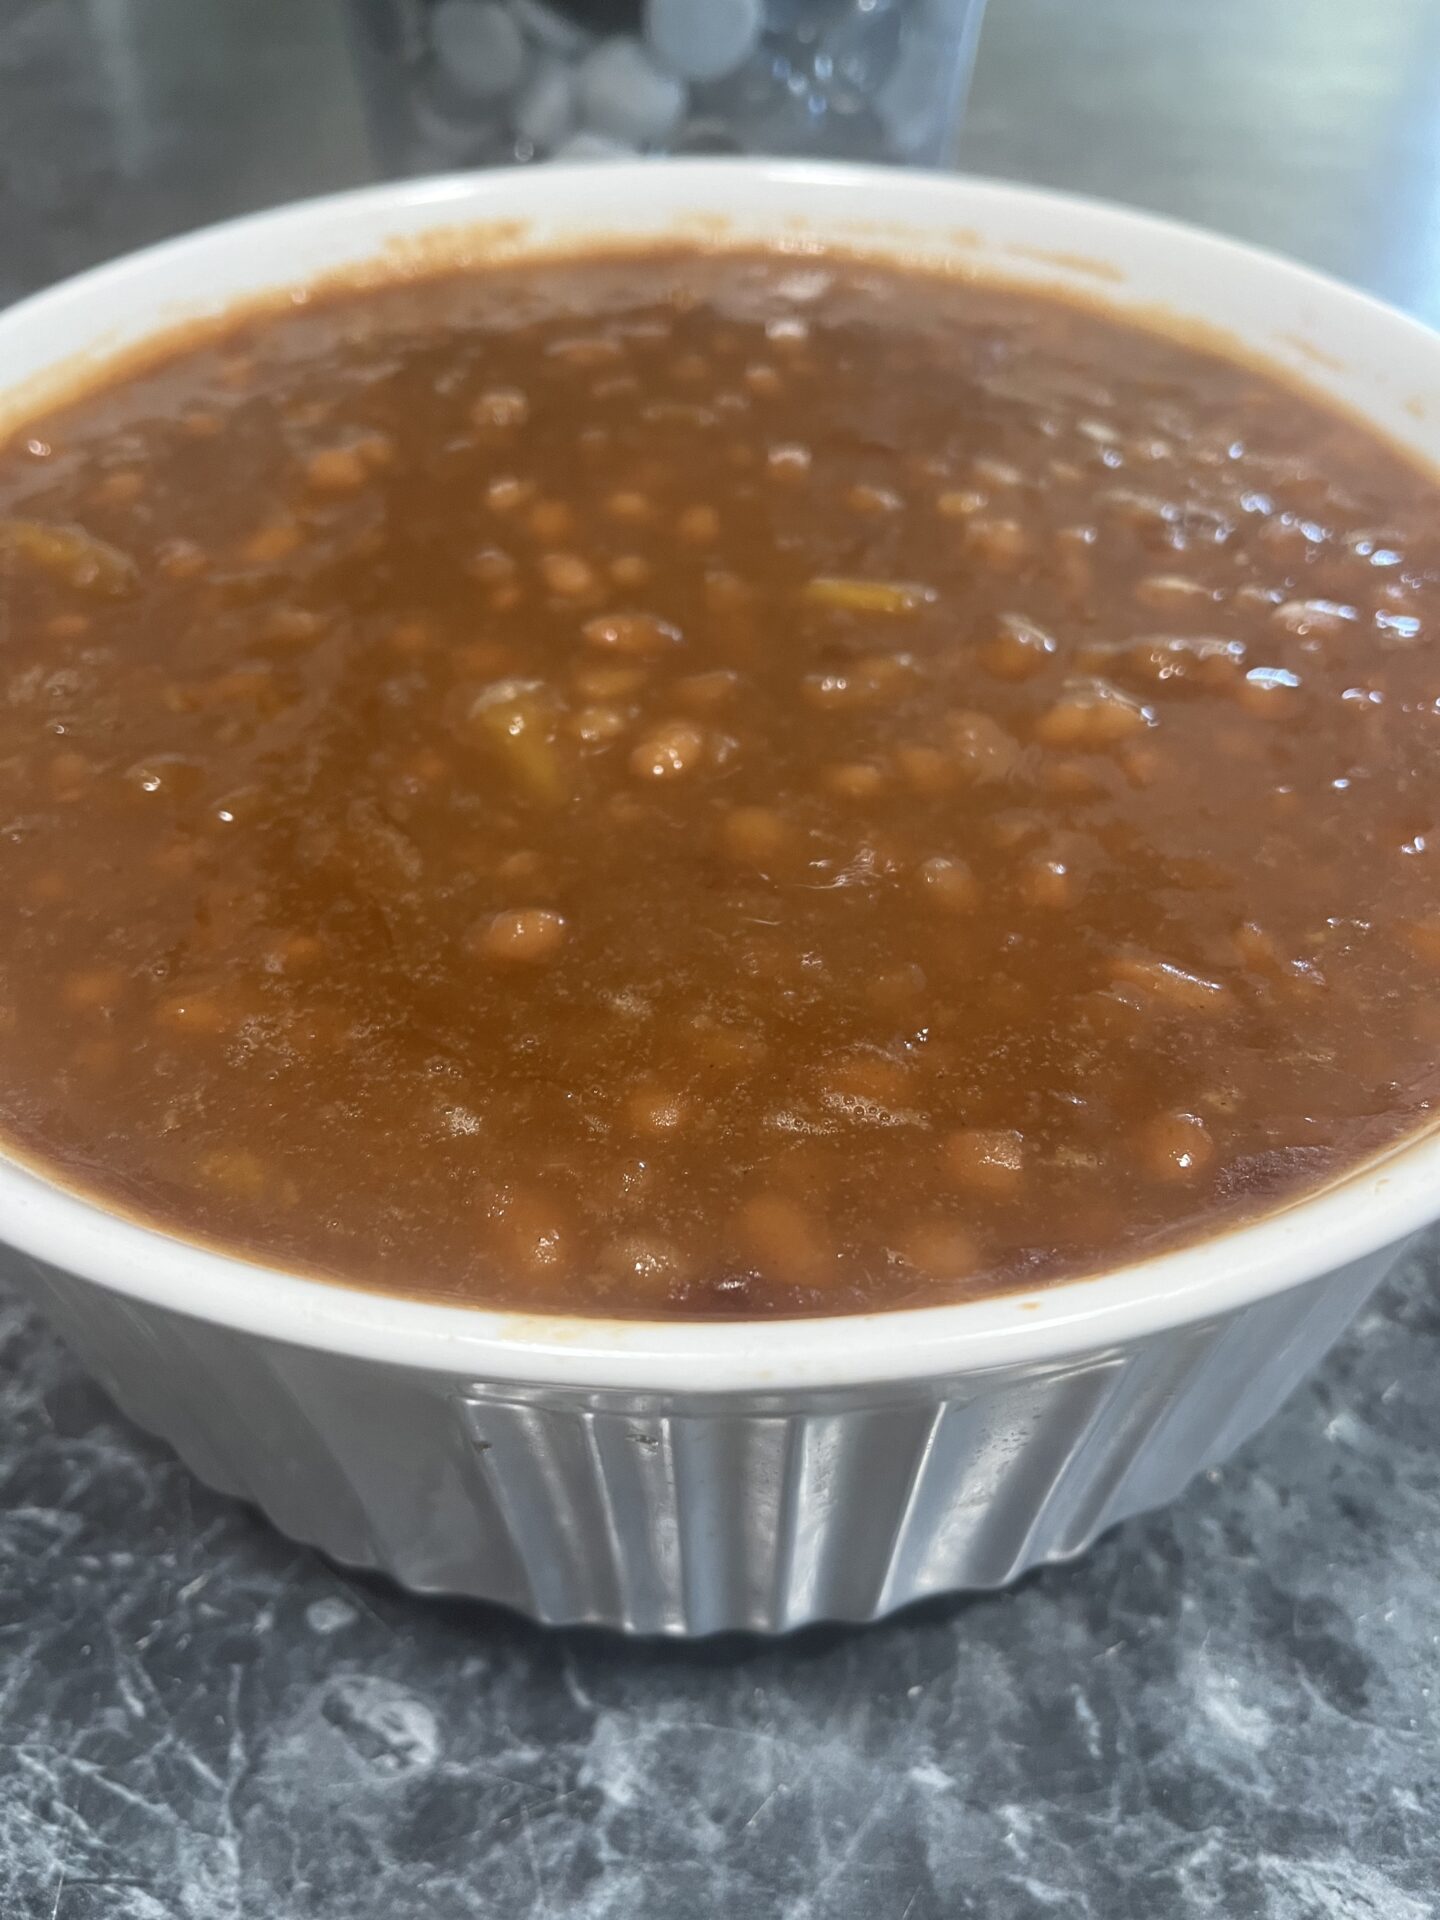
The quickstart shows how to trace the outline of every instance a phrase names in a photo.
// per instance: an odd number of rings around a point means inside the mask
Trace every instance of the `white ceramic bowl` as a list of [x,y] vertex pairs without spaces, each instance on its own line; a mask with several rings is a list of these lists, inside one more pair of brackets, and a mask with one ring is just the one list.
[[[1165,1500],[1264,1421],[1343,1327],[1413,1232],[1440,1213],[1440,1139],[1420,1138],[1302,1202],[1183,1250],[1049,1290],[947,1307],[799,1322],[705,1325],[526,1317],[385,1298],[234,1260],[124,1220],[0,1158],[0,1225],[38,1299],[125,1410],[171,1442],[207,1482],[255,1501],[280,1527],[348,1563],[385,1570],[414,1588],[495,1598],[551,1622],[591,1621],[670,1635],[873,1617],[925,1594],[1005,1583],[1029,1566],[1074,1555],[1112,1522]],[[967,178],[758,162],[680,162],[482,174],[379,187],[239,221],[122,260],[27,301],[0,317],[0,416],[21,413],[86,367],[178,320],[378,257],[453,250],[477,261],[611,236],[677,236],[808,248],[823,242],[972,269],[1202,323],[1356,410],[1421,455],[1440,459],[1440,339],[1365,297],[1280,260],[1189,229],[1090,202]]]

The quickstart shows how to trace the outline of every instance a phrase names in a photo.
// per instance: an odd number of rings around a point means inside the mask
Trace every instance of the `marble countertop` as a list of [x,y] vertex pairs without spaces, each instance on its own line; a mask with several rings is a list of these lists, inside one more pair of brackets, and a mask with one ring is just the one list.
[[[0,1278],[0,1915],[16,1920],[769,1920],[1157,1920],[1168,1915],[1277,1920],[1422,1920],[1439,1908],[1437,1644],[1440,1640],[1440,1241],[1414,1254],[1316,1378],[1260,1437],[1166,1513],[1122,1527],[1082,1562],[997,1596],[932,1604],[869,1631],[813,1630],[774,1645],[724,1640],[687,1648],[541,1631],[493,1609],[415,1602],[288,1545],[246,1510],[209,1493],[119,1417]],[[1440,9],[1430,0],[993,1],[962,151],[967,165],[1140,201],[1289,249],[1440,321]],[[366,177],[373,170],[336,9],[318,0],[8,0],[0,8],[0,294],[11,295],[150,238],[221,214]]]

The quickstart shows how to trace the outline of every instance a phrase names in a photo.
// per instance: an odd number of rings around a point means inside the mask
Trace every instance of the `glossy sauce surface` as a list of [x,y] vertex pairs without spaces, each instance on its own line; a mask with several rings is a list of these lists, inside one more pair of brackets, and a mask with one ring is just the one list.
[[1440,503],[1435,486],[1358,428],[1246,368],[1050,300],[855,263],[678,254],[555,262],[341,295],[245,319],[18,431],[0,453],[0,1136],[59,1177],[165,1227],[299,1269],[433,1298],[565,1311],[693,1316],[840,1312],[1029,1286],[1169,1245],[1300,1191],[1421,1122],[1439,1085]]

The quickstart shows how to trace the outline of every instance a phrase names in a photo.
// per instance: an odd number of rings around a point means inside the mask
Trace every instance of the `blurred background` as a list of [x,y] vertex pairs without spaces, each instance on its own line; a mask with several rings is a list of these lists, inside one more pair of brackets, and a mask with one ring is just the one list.
[[[549,52],[528,23],[565,5],[603,31],[627,16],[626,0],[507,0],[525,39],[467,42],[456,18],[494,22],[504,8],[463,0],[0,0],[0,295],[10,296],[110,254],[211,218],[416,167],[499,158],[516,150],[517,57],[532,80],[566,70],[548,127],[562,146],[579,122],[578,90],[604,125],[637,127],[674,112],[671,132],[619,145],[782,146],[791,150],[921,159],[1114,197],[1285,248],[1434,320],[1440,319],[1440,5],[1412,0],[991,0],[981,29],[979,0],[767,0],[763,37],[759,0],[672,0],[651,14],[680,16],[680,60],[703,65],[705,19],[730,18],[732,37],[709,61],[733,56],[736,32],[758,36],[736,75],[677,87],[622,59],[580,77],[581,53]],[[908,36],[925,51],[927,80],[896,89]],[[964,102],[977,27],[979,54]]]

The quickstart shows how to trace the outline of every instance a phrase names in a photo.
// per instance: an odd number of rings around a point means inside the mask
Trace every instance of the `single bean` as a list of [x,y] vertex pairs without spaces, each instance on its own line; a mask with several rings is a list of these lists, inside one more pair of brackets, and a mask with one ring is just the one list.
[[924,898],[946,914],[971,913],[980,905],[981,895],[979,884],[966,862],[954,856],[935,854],[922,861],[916,872]]
[[895,749],[896,768],[907,786],[914,792],[931,797],[937,797],[953,791],[959,777],[959,771],[952,757],[939,748],[927,745],[907,744]]
[[512,1187],[493,1200],[485,1209],[495,1251],[507,1265],[533,1280],[553,1280],[567,1273],[571,1267],[573,1233],[566,1209],[550,1194],[526,1187]]
[[935,502],[937,510],[946,518],[968,520],[981,513],[989,504],[988,495],[973,488],[947,490],[940,493]]
[[529,532],[536,538],[543,541],[557,541],[569,537],[574,531],[576,518],[573,508],[565,501],[545,498],[534,502],[525,517]]
[[1035,737],[1045,746],[1101,751],[1156,724],[1151,709],[1102,681],[1074,683],[1069,692],[1039,715],[1034,726]]
[[251,565],[271,565],[292,556],[302,544],[303,537],[300,528],[292,522],[277,521],[263,526],[250,535],[240,548],[240,557],[244,563]]
[[752,1196],[740,1206],[736,1230],[745,1253],[757,1262],[766,1278],[785,1285],[810,1288],[824,1283],[833,1275],[834,1257],[821,1222],[797,1201],[781,1194],[763,1193]]
[[1045,857],[1031,861],[1023,868],[1020,879],[1020,893],[1027,905],[1042,909],[1063,909],[1074,906],[1082,889],[1073,868],[1062,858]]
[[472,424],[479,428],[506,428],[521,425],[528,419],[530,410],[527,398],[523,391],[513,386],[498,386],[484,390],[472,404],[469,416]]
[[949,1281],[967,1278],[974,1274],[982,1264],[978,1243],[973,1233],[957,1223],[939,1220],[908,1228],[900,1236],[900,1250],[909,1264],[931,1279]]
[[779,481],[795,482],[808,476],[812,463],[812,455],[809,448],[796,443],[782,443],[770,447],[767,451],[767,469],[771,477]]
[[513,511],[524,505],[535,496],[535,482],[513,475],[494,476],[487,484],[485,494],[487,503],[492,510],[505,513]]
[[475,580],[488,585],[496,585],[513,580],[517,572],[517,563],[511,554],[496,546],[486,545],[476,550],[466,561],[466,570]]
[[1186,576],[1174,574],[1151,574],[1138,581],[1132,591],[1133,598],[1144,607],[1161,612],[1185,612],[1210,604],[1217,598],[1215,591]]
[[1020,1189],[1025,1171],[1024,1137],[1018,1130],[966,1127],[950,1133],[941,1144],[942,1163],[952,1179],[964,1189],[1008,1198]]
[[61,982],[60,999],[66,1007],[76,1011],[110,1011],[125,988],[125,975],[121,969],[108,967],[92,967],[68,973]]
[[691,1104],[684,1094],[674,1088],[652,1079],[647,1079],[634,1087],[625,1097],[622,1108],[625,1121],[631,1129],[639,1133],[660,1137],[676,1134],[683,1129],[690,1114]]
[[604,509],[613,518],[632,523],[646,523],[656,518],[656,510],[652,502],[645,494],[635,490],[619,490],[608,495]]
[[837,798],[860,801],[876,798],[887,787],[887,778],[883,769],[869,762],[849,762],[831,765],[822,770],[821,780],[826,792]]
[[773,808],[757,805],[735,807],[722,818],[719,831],[721,849],[731,860],[764,868],[786,857],[794,848],[796,836],[794,827],[784,815]]
[[600,1263],[602,1275],[619,1297],[632,1303],[663,1304],[688,1280],[693,1270],[693,1261],[677,1241],[659,1233],[630,1233],[613,1239],[602,1252]]
[[161,542],[156,549],[156,563],[160,571],[170,580],[181,581],[196,578],[205,572],[210,563],[208,555],[196,542],[180,537],[172,537]]
[[878,1054],[863,1053],[847,1056],[822,1068],[818,1078],[818,1093],[823,1105],[866,1123],[890,1120],[908,1110],[913,1104],[915,1094],[914,1071],[910,1066]]
[[1122,985],[1138,988],[1160,1000],[1187,1011],[1221,1012],[1228,1008],[1232,996],[1223,983],[1165,960],[1137,954],[1121,954],[1112,961],[1109,968],[1110,979]]
[[353,493],[365,488],[371,478],[371,470],[359,449],[353,446],[338,446],[319,450],[309,456],[305,464],[305,482],[313,491],[336,494]]
[[739,685],[739,675],[731,669],[715,669],[687,676],[674,682],[670,691],[674,698],[688,709],[704,713],[716,711],[732,701]]
[[719,513],[710,505],[692,505],[681,512],[676,522],[676,535],[684,544],[692,546],[709,546],[714,544],[720,536],[721,527]]
[[565,730],[587,745],[604,745],[620,737],[626,730],[630,722],[630,714],[625,710],[612,705],[590,704],[568,716]]
[[647,670],[642,666],[603,663],[582,663],[575,668],[572,677],[576,690],[586,698],[602,702],[623,698],[637,692],[646,684]]
[[1250,669],[1238,683],[1235,697],[1247,713],[1262,720],[1287,720],[1293,718],[1299,709],[1301,688],[1300,678],[1290,670],[1276,667],[1255,667]]
[[1032,555],[1033,544],[1030,536],[1019,522],[1011,518],[975,516],[968,521],[965,532],[965,547],[982,566],[993,572],[1005,574],[1015,573]]
[[948,723],[951,757],[967,778],[978,782],[1001,781],[1016,767],[1021,751],[1019,743],[996,719],[981,711],[965,710],[950,715]]
[[1024,681],[1041,672],[1058,651],[1057,642],[1049,633],[1023,615],[1005,614],[1000,617],[996,634],[981,650],[980,658],[987,671],[995,678],[1011,682]]
[[1152,1178],[1165,1183],[1186,1182],[1199,1176],[1213,1164],[1216,1154],[1214,1141],[1203,1120],[1193,1112],[1170,1110],[1156,1115],[1143,1124],[1135,1139],[1141,1169]]
[[904,505],[902,497],[890,488],[866,483],[856,483],[849,487],[844,495],[845,503],[852,511],[868,516],[883,516],[901,511]]
[[690,721],[670,720],[655,726],[637,744],[630,755],[631,772],[644,779],[667,779],[693,771],[705,762],[707,750],[706,735]]
[[682,642],[683,636],[678,628],[652,614],[628,612],[598,616],[586,622],[582,629],[583,639],[592,646],[615,653],[629,655],[659,655]]
[[61,641],[77,640],[91,630],[93,622],[89,615],[70,612],[51,616],[44,625],[47,637]]
[[600,584],[594,568],[579,555],[565,552],[551,552],[542,556],[540,564],[543,577],[550,591],[565,598],[585,598],[591,596]]
[[548,962],[558,955],[567,938],[568,928],[564,915],[551,909],[529,908],[497,912],[478,929],[471,940],[475,950],[482,957],[504,965],[532,966]]

